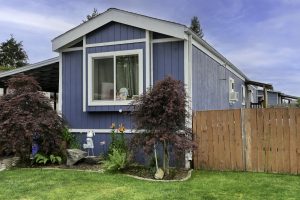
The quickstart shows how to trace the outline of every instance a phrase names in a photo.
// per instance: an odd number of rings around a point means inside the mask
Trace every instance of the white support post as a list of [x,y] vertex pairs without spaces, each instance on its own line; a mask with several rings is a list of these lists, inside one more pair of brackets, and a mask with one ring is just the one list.
[[[188,39],[186,40],[184,40],[184,82],[187,95],[190,99],[189,98],[188,111],[190,116],[186,119],[187,126],[190,128],[192,128],[192,76],[192,35],[188,35]],[[186,151],[185,156],[185,168],[190,168],[190,161],[192,157],[192,151]]]

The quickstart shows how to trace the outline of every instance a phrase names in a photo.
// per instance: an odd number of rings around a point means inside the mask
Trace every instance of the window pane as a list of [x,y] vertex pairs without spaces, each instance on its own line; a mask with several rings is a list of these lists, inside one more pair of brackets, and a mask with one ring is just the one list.
[[93,64],[93,100],[114,100],[114,63],[113,65],[114,59],[112,58],[102,58],[100,59],[94,59]]
[[116,100],[131,100],[134,96],[140,94],[138,93],[139,89],[138,87],[139,83],[139,79],[138,74],[139,74],[138,70],[138,55],[130,55],[126,56],[120,56],[116,57]]

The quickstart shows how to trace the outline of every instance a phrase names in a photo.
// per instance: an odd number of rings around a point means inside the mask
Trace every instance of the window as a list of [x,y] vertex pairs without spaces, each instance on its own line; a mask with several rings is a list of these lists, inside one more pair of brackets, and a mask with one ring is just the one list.
[[235,92],[235,83],[234,79],[229,77],[229,101],[230,103],[234,103],[234,102],[238,101],[239,97],[239,93],[237,92]]
[[88,73],[88,91],[89,105],[126,105],[130,103],[130,101],[134,99],[134,97],[142,93],[143,89],[143,73],[142,50],[130,50],[126,51],[123,51],[100,53],[89,54]]

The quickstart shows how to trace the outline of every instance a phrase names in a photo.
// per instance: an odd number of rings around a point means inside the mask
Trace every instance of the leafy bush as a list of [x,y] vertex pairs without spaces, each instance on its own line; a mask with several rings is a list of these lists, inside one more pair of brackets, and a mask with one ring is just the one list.
[[50,162],[53,164],[58,163],[59,165],[62,161],[62,158],[60,156],[56,156],[52,154],[48,157],[49,156],[45,156],[42,154],[38,154],[40,153],[36,154],[33,161],[35,162],[33,163],[40,164],[44,164],[44,165]]
[[67,148],[74,149],[80,149],[80,144],[75,135],[69,132],[68,128],[64,128],[63,133],[62,131],[63,137],[63,138],[66,142],[67,144]]
[[116,149],[112,149],[112,153],[109,154],[108,160],[104,161],[104,167],[106,170],[114,172],[115,171],[119,171],[125,169],[128,165],[129,164],[128,159],[127,153],[122,151],[123,150]]
[[63,138],[64,124],[62,118],[52,109],[49,98],[45,97],[41,92],[41,88],[36,80],[30,76],[22,75],[18,75],[8,80],[8,87],[11,91],[6,95],[2,96],[0,100],[0,156],[4,155],[8,156],[13,155],[20,157],[23,163],[30,163],[31,148],[34,141],[39,144],[39,151],[47,155],[53,154],[56,155],[64,156],[66,146]]
[[34,158],[34,163],[40,164],[44,164],[45,165],[49,160],[49,158],[41,154],[36,154]]

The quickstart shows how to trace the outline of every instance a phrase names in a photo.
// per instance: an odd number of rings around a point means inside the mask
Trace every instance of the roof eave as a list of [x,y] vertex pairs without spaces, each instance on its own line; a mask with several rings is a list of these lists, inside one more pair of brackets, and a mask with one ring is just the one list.
[[49,59],[36,63],[28,65],[22,67],[7,71],[0,73],[0,78],[4,78],[5,77],[14,75],[20,73],[25,72],[30,70],[35,69],[52,64],[59,62],[59,57],[56,57]]

